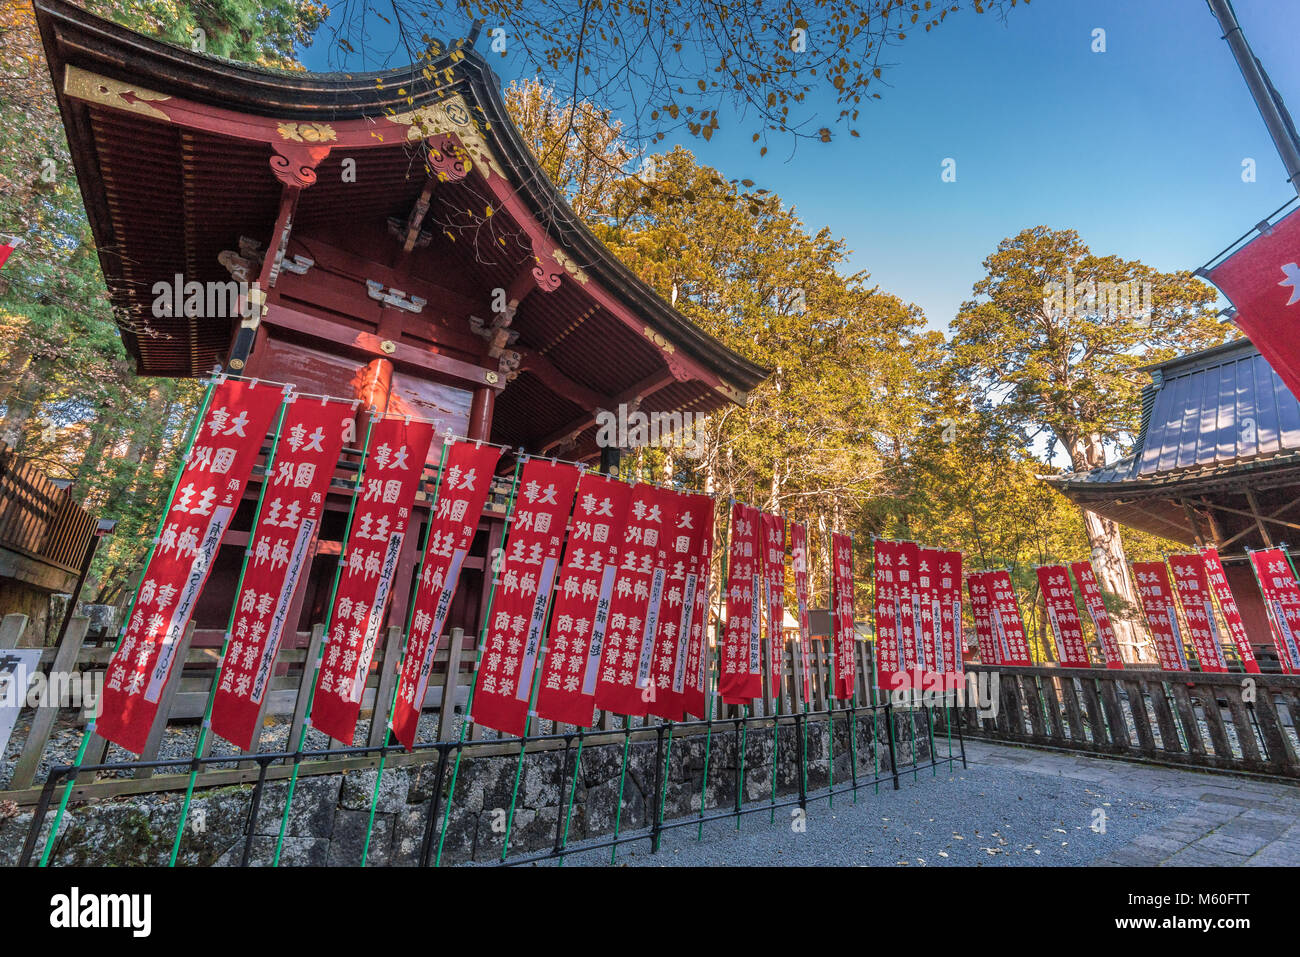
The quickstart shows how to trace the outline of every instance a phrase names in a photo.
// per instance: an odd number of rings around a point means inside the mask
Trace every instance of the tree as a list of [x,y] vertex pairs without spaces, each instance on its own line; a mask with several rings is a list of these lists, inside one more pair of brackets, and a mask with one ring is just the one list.
[[[974,285],[974,297],[962,305],[952,327],[953,366],[964,385],[1031,442],[1044,433],[1049,439],[1047,459],[1059,447],[1076,472],[1093,468],[1128,450],[1137,432],[1144,365],[1227,340],[1229,332],[1214,319],[1215,291],[1187,272],[1162,273],[1140,262],[1093,254],[1073,230],[1055,230],[1039,225],[1004,241],[983,263],[987,274]],[[1102,587],[1131,603],[1136,599],[1126,564],[1119,526],[1114,521],[1084,509],[1083,517],[1092,559]],[[1140,643],[1131,625],[1122,624],[1120,639],[1134,646]]]

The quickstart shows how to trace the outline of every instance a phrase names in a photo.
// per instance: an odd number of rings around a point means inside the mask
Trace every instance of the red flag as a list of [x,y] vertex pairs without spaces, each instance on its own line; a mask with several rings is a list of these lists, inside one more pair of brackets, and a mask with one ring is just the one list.
[[1300,338],[1295,333],[1300,315],[1300,209],[1289,214],[1209,271],[1209,276],[1238,309],[1234,321],[1251,340],[1293,394],[1300,396]]
[[411,613],[408,637],[391,725],[395,737],[408,751],[412,749],[437,649],[458,584],[460,573],[476,532],[502,450],[494,446],[465,441],[453,443],[447,451],[430,520],[414,603]]
[[937,550],[924,547],[917,547],[918,563],[916,570],[915,592],[919,597],[919,631],[924,661],[922,680],[926,681],[926,675],[944,672],[942,648],[939,632],[941,614],[938,583],[939,554]]
[[1090,562],[1074,562],[1070,567],[1098,636],[1107,668],[1112,669],[1123,669],[1124,665],[1117,638],[1104,603],[1103,597],[1092,566]]
[[5,263],[17,247],[23,244],[23,239],[10,237],[0,243],[0,267],[3,267]]
[[619,552],[632,493],[632,487],[605,474],[585,473],[578,482],[572,526],[562,566],[551,622],[536,709],[540,718],[588,727],[594,725],[595,691],[603,646],[606,636]]
[[759,637],[759,596],[762,592],[759,571],[758,509],[736,502],[731,508],[727,594],[727,617],[719,675],[719,690],[726,704],[748,704],[761,695],[761,667]]
[[944,673],[959,678],[964,672],[963,653],[961,584],[962,578],[962,556],[960,552],[940,550],[938,554],[938,585],[940,609],[940,642],[938,646],[944,653]]
[[764,592],[763,599],[767,612],[766,616],[769,656],[769,680],[773,700],[779,699],[783,677],[784,639],[785,538],[785,518],[780,515],[762,513],[760,519]]
[[999,651],[999,637],[993,626],[991,591],[987,572],[972,572],[967,577],[967,590],[969,594],[979,649],[981,664],[1002,664],[1002,657]]
[[708,643],[707,639],[709,582],[715,518],[715,501],[707,495],[687,494],[681,507],[683,513],[689,510],[693,517],[692,537],[683,588],[685,596],[691,595],[692,578],[694,582],[694,599],[683,605],[680,629],[686,631],[684,663],[674,675],[673,690],[680,695],[682,706],[686,713],[702,719],[706,713],[708,669]]
[[523,736],[526,730],[534,675],[568,521],[580,472],[574,465],[530,458],[523,467],[507,536],[505,554],[490,610],[486,641],[477,676],[472,709],[473,721],[510,735]]
[[1020,667],[1027,667],[1033,664],[1024,630],[1023,620],[1008,570],[992,570],[985,573],[991,596],[991,612],[993,627],[998,636],[1001,664]]
[[1090,667],[1090,660],[1083,639],[1081,623],[1067,571],[1064,566],[1059,565],[1039,566],[1035,571],[1043,594],[1049,621],[1056,645],[1059,663],[1062,667],[1085,668]]
[[906,675],[908,660],[902,656],[900,645],[900,624],[902,616],[902,600],[899,588],[898,571],[903,543],[877,539],[873,542],[874,560],[874,623],[876,639],[877,685],[880,689],[892,690],[899,686],[898,675]]
[[832,576],[832,603],[831,614],[834,657],[833,686],[833,696],[841,701],[854,698],[856,675],[854,613],[854,590],[852,540],[847,534],[833,533],[831,539],[833,561]]
[[1205,565],[1209,582],[1219,602],[1219,606],[1246,672],[1251,673],[1260,673],[1260,669],[1253,652],[1242,617],[1227,579],[1225,571],[1216,548],[1207,545],[1199,550]]
[[671,491],[644,484],[634,488],[628,510],[610,608],[610,623],[602,652],[601,665],[595,693],[596,707],[630,716],[648,714],[650,698],[658,692],[651,687],[651,671],[668,570],[668,537],[675,533],[677,496]]
[[671,508],[665,507],[665,515],[673,515],[666,534],[667,566],[654,642],[647,707],[648,713],[671,720],[681,720],[684,716],[684,699],[688,655],[699,592],[701,574],[702,532],[713,507],[712,499],[703,495],[669,494]]
[[918,590],[918,571],[920,563],[920,548],[913,542],[897,542],[895,556],[895,589],[897,597],[900,670],[910,675],[910,687],[917,690],[922,689],[922,676],[926,667],[922,629],[921,595]]
[[101,736],[134,753],[141,754],[175,663],[176,644],[186,629],[215,559],[222,537],[240,503],[246,483],[283,396],[279,390],[229,378],[217,385],[167,510],[166,517],[119,646],[108,665],[101,712],[95,729]]
[[1250,552],[1250,559],[1255,569],[1268,612],[1275,645],[1280,660],[1286,673],[1300,674],[1300,636],[1296,635],[1300,627],[1300,591],[1287,558],[1278,547]]
[[[372,426],[355,500],[349,536],[339,559],[343,569],[337,583],[312,704],[310,725],[334,739],[351,745],[373,656],[386,616],[402,547],[410,531],[411,511],[434,432],[432,424],[406,421],[400,417],[383,417]],[[377,712],[385,705],[376,701]]]
[[214,695],[211,722],[212,731],[247,751],[260,733],[258,721],[285,630],[295,626],[287,619],[297,588],[310,564],[324,510],[324,502],[346,435],[356,434],[352,403],[291,398],[285,412],[260,515],[247,547],[249,556],[237,602],[237,613],[221,669],[221,679]]
[[798,611],[799,649],[803,681],[802,686],[802,701],[806,704],[811,703],[811,668],[809,652],[811,630],[809,612],[809,594],[807,533],[805,525],[798,523],[792,523],[790,529],[792,567],[794,576],[795,593]]
[[1220,642],[1217,624],[1215,620],[1213,603],[1203,561],[1199,554],[1168,556],[1174,582],[1201,670],[1208,673],[1222,673],[1228,670]]
[[1138,592],[1156,648],[1161,669],[1168,671],[1189,671],[1165,562],[1133,562],[1132,567],[1138,587]]

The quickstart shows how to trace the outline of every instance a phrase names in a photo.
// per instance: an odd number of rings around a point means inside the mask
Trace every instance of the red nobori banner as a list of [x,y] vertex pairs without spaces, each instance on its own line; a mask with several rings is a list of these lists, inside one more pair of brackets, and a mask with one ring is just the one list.
[[694,677],[699,672],[699,661],[691,658],[690,649],[693,642],[693,628],[698,622],[701,636],[704,628],[697,613],[704,568],[703,557],[707,547],[702,537],[706,526],[711,535],[713,502],[710,497],[697,494],[676,494],[672,522],[667,539],[667,571],[657,629],[650,678],[651,693],[647,707],[648,713],[671,720],[680,720],[684,717],[685,693],[689,673]]
[[1175,586],[1201,670],[1210,673],[1222,673],[1228,670],[1220,642],[1218,626],[1215,619],[1213,602],[1203,562],[1199,554],[1169,555],[1169,562]]
[[391,727],[396,738],[408,751],[412,749],[438,643],[455,596],[463,564],[471,546],[501,454],[500,448],[462,440],[451,445],[447,450],[430,521],[411,618]]
[[832,532],[831,541],[833,562],[832,575],[833,599],[832,617],[833,663],[833,696],[841,700],[853,699],[855,692],[856,668],[855,653],[853,553],[851,536]]
[[965,646],[962,631],[962,601],[961,590],[963,558],[960,552],[940,550],[938,554],[938,583],[940,610],[940,647],[944,654],[944,672],[953,675],[964,674],[963,652]]
[[921,638],[926,665],[925,671],[931,674],[942,674],[948,670],[947,654],[943,642],[942,628],[943,612],[939,581],[942,551],[921,546],[918,550],[918,564],[916,578],[916,590],[920,597]]
[[1010,666],[1027,667],[1033,664],[1016,595],[1008,571],[1004,570],[991,570],[984,573],[991,597],[991,616],[994,629],[998,639],[1001,657],[1000,664]]
[[669,536],[675,532],[677,496],[671,491],[645,484],[634,487],[625,523],[610,609],[610,620],[604,644],[595,694],[596,707],[629,716],[648,715],[651,667],[667,577]]
[[784,641],[785,538],[786,524],[784,516],[762,512],[760,520],[762,551],[762,563],[769,655],[769,677],[771,693],[774,700],[780,696],[783,675]]
[[[693,544],[691,550],[692,560],[687,563],[688,585],[690,576],[694,574],[696,585],[695,598],[691,605],[689,635],[686,645],[685,667],[681,679],[680,691],[684,712],[701,719],[705,718],[708,688],[709,642],[707,634],[709,614],[709,581],[715,526],[715,500],[709,496],[689,494],[685,506],[697,515],[695,535],[698,539],[698,546]],[[687,622],[685,606],[681,622]],[[674,676],[674,689],[678,688],[678,677]],[[689,586],[684,592],[689,595]]]
[[1105,606],[1103,597],[1092,566],[1090,562],[1076,562],[1070,564],[1070,569],[1079,587],[1086,608],[1097,632],[1107,669],[1123,669],[1124,665],[1116,635]]
[[1170,583],[1164,562],[1133,562],[1132,567],[1138,587],[1138,594],[1155,644],[1161,670],[1169,671],[1189,671],[1187,663]]
[[811,629],[809,610],[809,580],[808,576],[809,562],[806,527],[800,523],[790,523],[791,558],[797,607],[798,643],[802,674],[802,701],[806,704],[811,702],[811,678],[809,649]]
[[570,464],[530,458],[523,466],[508,529],[504,558],[490,609],[486,641],[478,671],[471,715],[476,723],[515,736],[522,736],[527,729],[534,671],[537,664],[567,526],[579,478],[579,468]]
[[999,649],[1000,637],[993,626],[991,589],[987,572],[972,572],[967,577],[967,585],[979,649],[981,664],[1001,664],[1003,656]]
[[138,755],[143,750],[175,661],[176,646],[188,625],[219,548],[220,542],[242,497],[249,475],[284,395],[276,388],[228,379],[215,386],[209,404],[176,487],[120,643],[108,665],[101,714],[94,728],[101,736]]
[[632,493],[631,486],[613,479],[607,474],[585,473],[578,483],[572,523],[553,610],[536,709],[539,717],[591,728],[594,721],[595,691],[609,618],[620,547]]
[[1287,558],[1278,547],[1250,552],[1250,559],[1255,569],[1268,612],[1279,659],[1288,673],[1300,673],[1300,612],[1300,591]]
[[212,707],[211,726],[214,733],[249,751],[260,731],[258,722],[285,630],[295,627],[288,619],[298,585],[310,564],[324,510],[324,502],[346,435],[355,435],[355,414],[351,403],[291,398],[287,404],[260,515],[248,545],[249,556],[237,602],[237,610]]
[[1090,667],[1090,661],[1084,641],[1081,622],[1067,570],[1062,564],[1036,567],[1036,573],[1044,598],[1047,615],[1055,641],[1059,664],[1064,667],[1085,668]]
[[898,576],[904,543],[877,539],[873,543],[874,557],[874,623],[876,640],[877,684],[880,689],[893,689],[897,683],[895,675],[907,673],[909,662],[904,656],[901,645],[902,601]]
[[727,616],[719,674],[719,690],[726,704],[747,704],[761,695],[760,614],[761,578],[759,572],[759,510],[737,502],[732,505],[730,520],[731,524],[728,546]]
[[1226,573],[1216,548],[1212,547],[1202,547],[1199,551],[1204,562],[1210,586],[1219,602],[1219,606],[1246,672],[1251,673],[1260,673],[1260,668],[1253,652],[1244,623],[1227,578]]
[[433,425],[394,417],[379,419],[371,429],[353,508],[349,536],[339,560],[344,566],[337,585],[311,710],[310,725],[336,740],[352,744],[362,698],[394,585],[401,550],[410,530],[411,511],[434,432]]

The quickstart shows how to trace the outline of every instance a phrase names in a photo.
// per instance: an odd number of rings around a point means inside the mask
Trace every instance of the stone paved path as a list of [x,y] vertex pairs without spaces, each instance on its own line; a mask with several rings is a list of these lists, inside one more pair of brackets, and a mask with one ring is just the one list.
[[[745,816],[738,831],[732,819],[707,823],[702,841],[697,841],[695,826],[665,833],[660,853],[651,855],[647,841],[619,848],[619,866],[793,865],[976,866],[1300,865],[1300,786],[1136,764],[1093,757],[975,742],[967,743],[968,769],[903,775],[901,791],[862,789],[855,804],[848,793],[837,795],[832,809],[824,798],[810,803],[805,820],[790,816],[792,808],[779,809],[773,824],[767,812]],[[571,855],[567,865],[607,865],[611,854],[607,849]],[[1104,831],[1096,828],[1104,814]]]

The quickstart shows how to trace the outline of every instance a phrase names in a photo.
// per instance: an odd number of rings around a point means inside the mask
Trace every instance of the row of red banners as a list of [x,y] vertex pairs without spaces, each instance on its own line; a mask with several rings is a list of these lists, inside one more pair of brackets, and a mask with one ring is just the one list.
[[[714,537],[714,499],[646,484],[634,486],[564,463],[529,458],[516,476],[502,556],[492,569],[493,588],[473,692],[472,720],[507,733],[522,734],[533,716],[591,727],[595,708],[678,720],[707,713],[708,580]],[[142,751],[175,663],[175,653],[269,430],[274,436],[212,702],[211,729],[242,748],[253,748],[282,640],[318,536],[327,492],[344,445],[356,441],[355,402],[308,400],[251,382],[226,379],[215,385],[201,418],[117,651],[110,663],[98,733],[135,753]],[[367,431],[313,690],[309,724],[339,741],[353,740],[365,688],[397,581],[397,569],[434,434],[432,425],[400,417],[375,417]],[[790,538],[806,698],[809,694],[807,529],[798,524],[736,502],[730,513],[725,631],[720,656],[719,692],[727,702],[748,704],[779,684],[783,654],[786,537]],[[412,748],[436,650],[502,452],[497,447],[466,441],[446,445],[421,555],[390,723],[397,741]],[[835,698],[851,699],[855,682],[852,541],[839,533],[832,536],[832,685]]]
[[[877,539],[874,544],[875,616],[878,687],[887,689],[920,688],[927,675],[945,675],[956,679],[963,673],[962,598],[962,556],[959,552],[928,548],[912,542]],[[978,623],[980,611],[972,591],[972,600]]]

